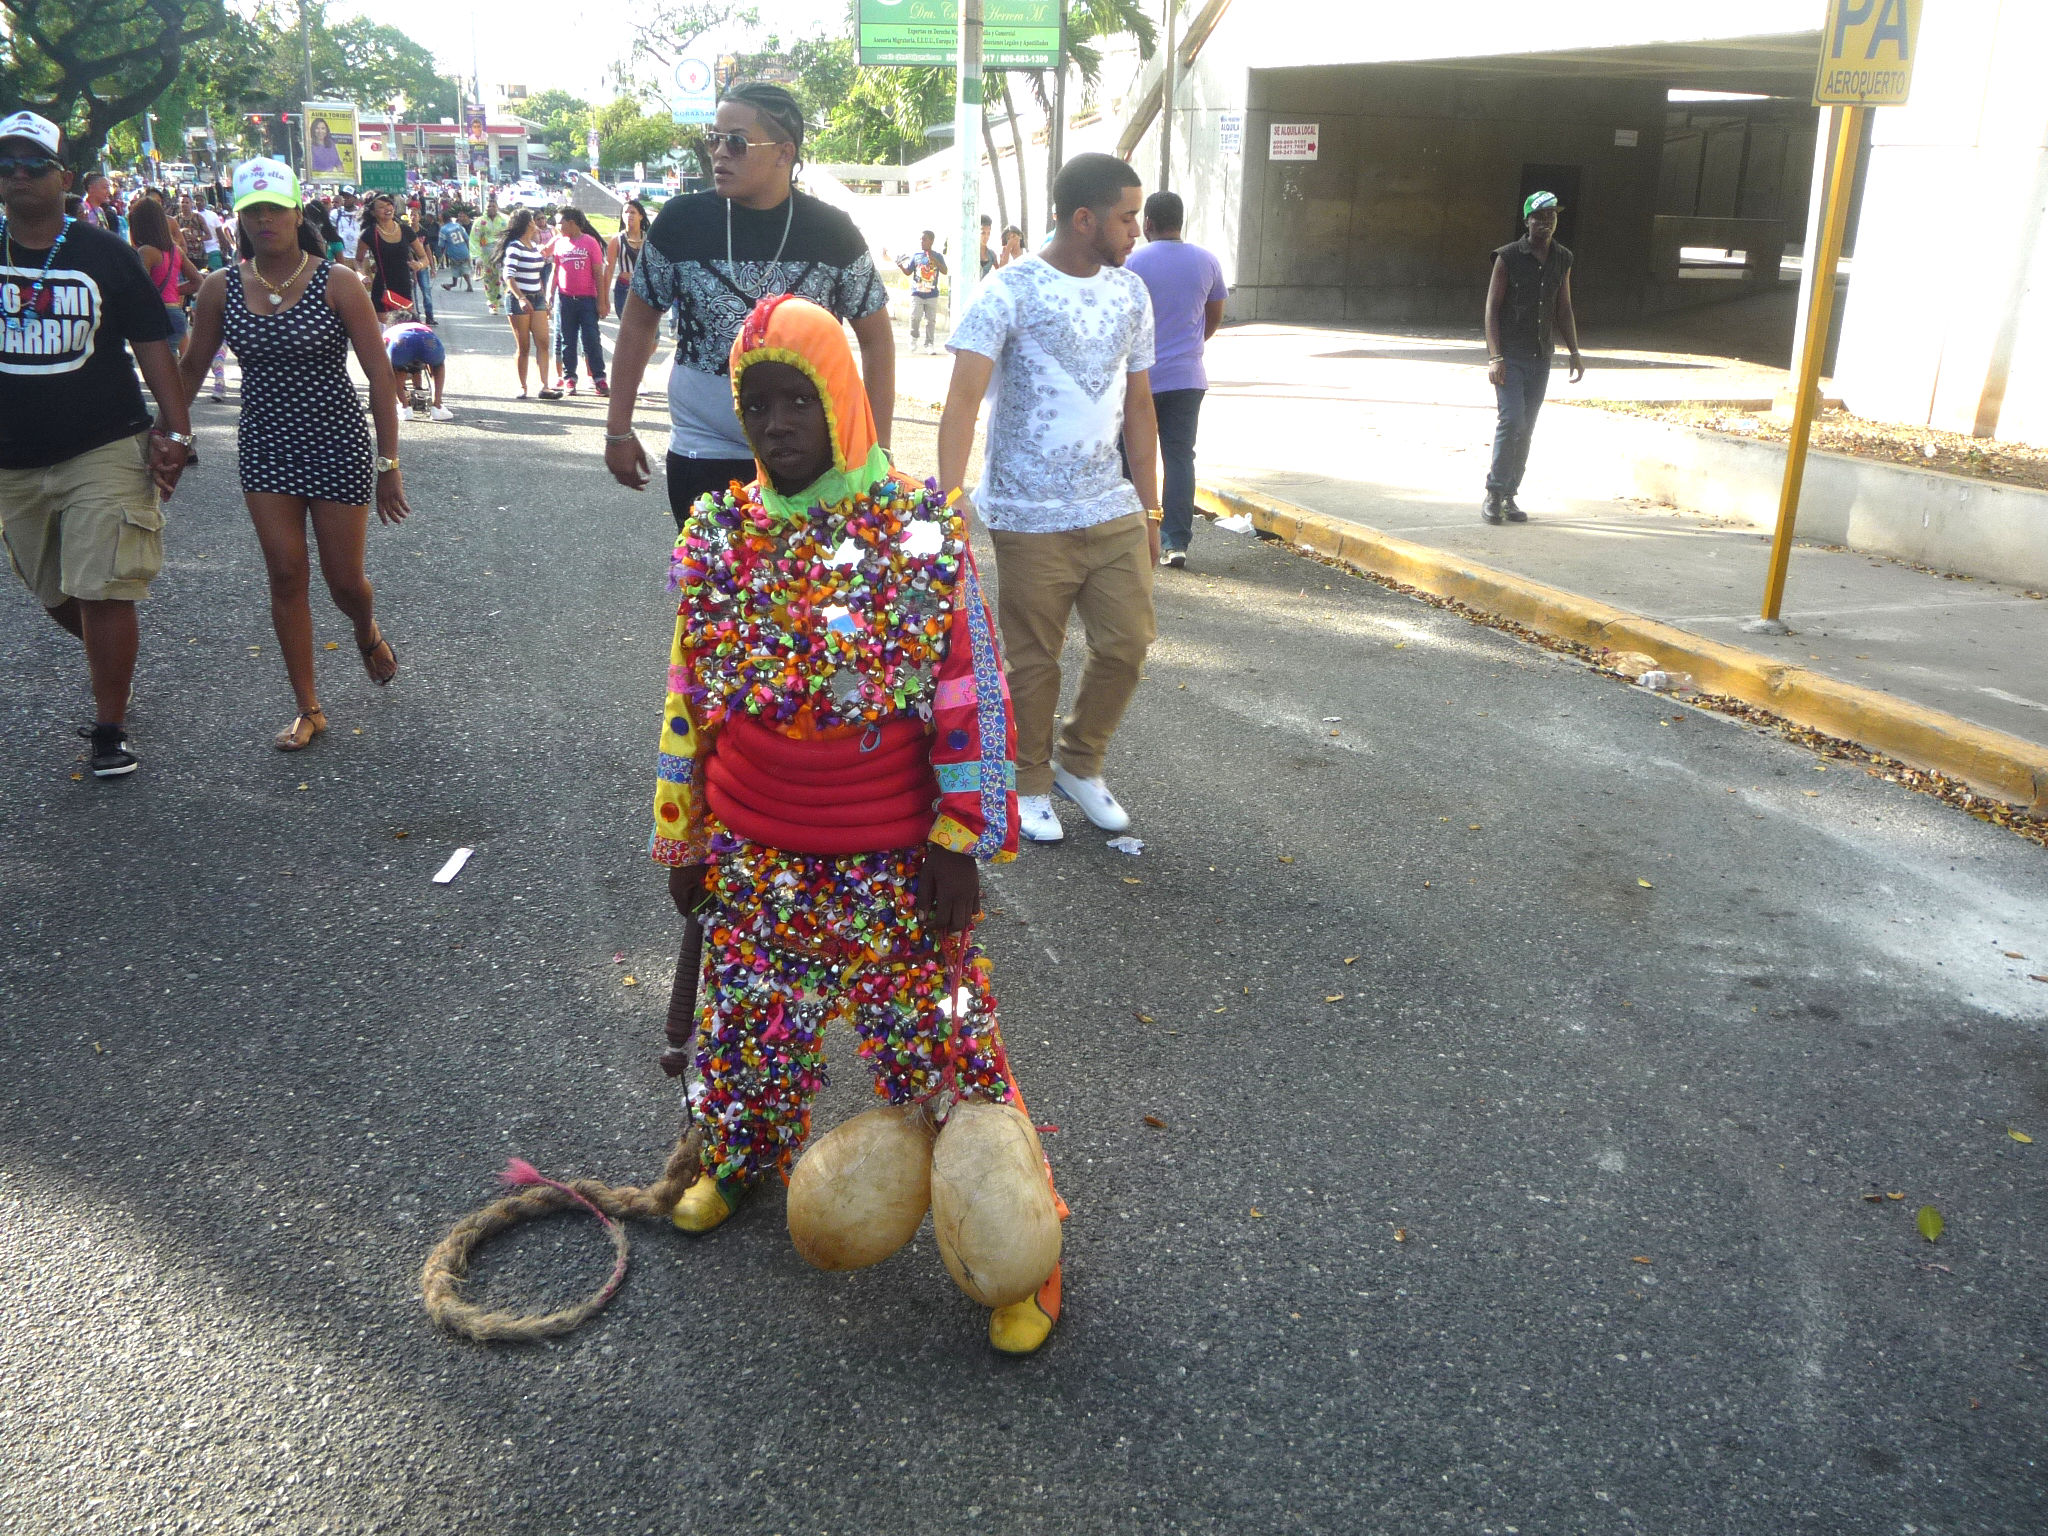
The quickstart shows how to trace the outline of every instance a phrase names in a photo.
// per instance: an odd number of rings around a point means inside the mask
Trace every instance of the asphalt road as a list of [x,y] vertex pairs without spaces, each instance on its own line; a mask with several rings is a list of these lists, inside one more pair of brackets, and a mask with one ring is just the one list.
[[[172,502],[171,565],[146,611],[132,780],[92,782],[69,731],[88,711],[79,653],[17,590],[0,607],[0,889],[0,1531],[54,1532],[925,1533],[2022,1533],[2046,1528],[2041,1159],[2048,1151],[2047,910],[2041,850],[1933,802],[1248,539],[1202,531],[1191,571],[1160,576],[1161,641],[1110,768],[1147,846],[1126,858],[1067,811],[1071,838],[996,873],[988,929],[1011,1050],[1070,1202],[1067,1317],[1036,1359],[999,1361],[926,1240],[871,1272],[826,1277],[795,1258],[772,1192],[706,1241],[640,1227],[630,1281],[601,1320],[552,1346],[486,1349],[436,1332],[415,1290],[424,1253],[515,1153],[553,1173],[638,1182],[656,1172],[677,1128],[676,1095],[654,1066],[678,925],[642,849],[669,620],[662,503],[614,488],[597,467],[597,406],[508,403],[504,337],[467,298],[448,306],[459,423],[406,431],[415,521],[371,536],[372,577],[404,671],[374,690],[315,587],[330,735],[296,758],[266,745],[290,713],[224,418],[203,403],[205,465]],[[500,1304],[563,1303],[598,1284],[610,1253],[589,1222],[560,1218],[489,1251],[474,1291]],[[865,1087],[843,1040],[821,1124],[860,1108]],[[905,462],[931,463],[929,419],[901,429]],[[477,853],[450,887],[429,880],[455,845]],[[1914,1230],[1922,1204],[1947,1219],[1935,1245]]]

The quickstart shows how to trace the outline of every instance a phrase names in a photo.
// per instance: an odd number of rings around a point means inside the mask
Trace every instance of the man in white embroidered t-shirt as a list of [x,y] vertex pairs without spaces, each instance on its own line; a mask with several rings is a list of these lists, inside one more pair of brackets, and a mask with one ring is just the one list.
[[[1113,733],[1132,699],[1155,628],[1151,580],[1160,552],[1156,422],[1149,384],[1155,326],[1147,287],[1122,265],[1137,240],[1142,194],[1138,175],[1127,163],[1106,154],[1082,154],[1063,165],[1052,186],[1058,230],[1037,255],[999,268],[981,283],[947,343],[956,360],[939,433],[940,484],[962,489],[978,411],[993,381],[983,478],[969,503],[991,532],[999,574],[999,621],[1016,728],[1020,833],[1034,842],[1057,842],[1065,835],[1050,800],[1055,789],[1106,831],[1124,831],[1131,818],[1103,783],[1103,760]],[[1078,609],[1089,651],[1070,715],[1053,740],[1066,627]],[[1119,439],[1128,445],[1130,479],[1121,472]]]

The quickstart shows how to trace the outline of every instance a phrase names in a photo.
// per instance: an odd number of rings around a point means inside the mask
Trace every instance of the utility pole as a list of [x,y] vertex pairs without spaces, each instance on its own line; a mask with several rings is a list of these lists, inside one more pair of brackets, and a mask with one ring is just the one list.
[[1170,191],[1172,155],[1172,135],[1175,105],[1177,64],[1176,23],[1176,0],[1164,0],[1164,54],[1162,76],[1162,99],[1160,149],[1160,168],[1157,191]]
[[304,105],[314,95],[310,39],[309,0],[300,0],[299,15],[304,66],[304,90],[301,102],[300,123],[302,153],[300,161],[301,175],[310,171],[310,132]]
[[954,139],[961,187],[961,237],[951,264],[953,319],[963,315],[979,276],[979,163],[982,115],[983,0],[960,0],[958,16],[958,58]]

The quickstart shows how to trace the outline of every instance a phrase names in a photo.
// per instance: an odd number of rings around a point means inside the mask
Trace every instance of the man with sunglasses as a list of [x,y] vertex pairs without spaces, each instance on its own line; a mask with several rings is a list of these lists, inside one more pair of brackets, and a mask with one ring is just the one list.
[[[168,342],[169,323],[164,304],[135,250],[112,234],[64,212],[73,174],[62,164],[62,135],[56,123],[22,110],[0,121],[0,484],[0,534],[15,570],[56,622],[84,642],[96,707],[95,724],[80,731],[91,741],[90,771],[99,778],[124,777],[138,766],[123,725],[139,639],[135,606],[162,567],[162,498],[171,495],[193,444],[186,404]],[[158,404],[161,426],[154,430],[129,358],[130,350]]]
[[679,343],[669,381],[671,435],[666,465],[669,506],[679,528],[698,497],[756,477],[754,457],[735,413],[727,359],[743,322],[761,297],[783,292],[809,299],[852,326],[861,354],[861,370],[880,445],[889,445],[895,394],[895,343],[884,289],[864,238],[846,214],[794,188],[793,177],[802,159],[803,113],[786,88],[750,80],[727,88],[707,138],[715,191],[670,198],[648,230],[614,346],[605,463],[618,481],[638,490],[648,483],[652,469],[631,424],[639,384],[656,345],[661,314],[673,313]]

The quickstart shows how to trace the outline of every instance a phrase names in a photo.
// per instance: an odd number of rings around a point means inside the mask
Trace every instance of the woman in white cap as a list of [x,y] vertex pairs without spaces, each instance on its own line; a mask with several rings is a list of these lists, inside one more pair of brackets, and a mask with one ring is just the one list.
[[[272,743],[281,751],[300,751],[328,727],[314,683],[313,623],[309,603],[308,518],[330,596],[353,625],[356,644],[371,680],[387,685],[398,671],[397,655],[378,627],[364,564],[369,504],[374,498],[381,519],[396,524],[409,515],[397,458],[397,398],[376,312],[356,272],[331,260],[303,216],[297,177],[280,161],[257,159],[236,168],[233,199],[243,260],[207,279],[199,293],[182,367],[186,388],[196,395],[210,357],[224,336],[241,364],[243,381],[238,468],[268,570],[273,622],[299,711]],[[374,454],[346,363],[351,348],[369,381],[377,444]]]

